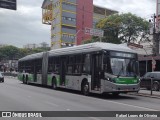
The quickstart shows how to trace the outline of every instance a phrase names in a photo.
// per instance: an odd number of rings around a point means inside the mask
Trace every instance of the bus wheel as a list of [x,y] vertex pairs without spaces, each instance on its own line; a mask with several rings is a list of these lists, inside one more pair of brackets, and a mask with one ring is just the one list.
[[25,84],[25,76],[23,74],[23,84]]
[[154,83],[152,89],[152,90],[157,91],[159,91],[159,84],[158,83]]
[[113,93],[111,94],[115,97],[119,96],[120,93]]
[[88,94],[89,96],[89,83],[88,82],[84,82],[82,86],[82,93],[87,96]]
[[56,90],[57,89],[57,85],[56,80],[54,77],[52,80],[52,89]]

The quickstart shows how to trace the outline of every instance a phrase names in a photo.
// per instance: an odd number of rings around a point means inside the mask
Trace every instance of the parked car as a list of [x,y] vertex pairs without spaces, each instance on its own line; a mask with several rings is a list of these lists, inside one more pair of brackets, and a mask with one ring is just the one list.
[[148,72],[141,78],[140,87],[145,88],[147,88],[149,91],[151,88],[151,77],[153,81],[152,87],[152,90],[159,91],[160,89],[160,72]]
[[0,82],[4,82],[4,77],[2,73],[0,73]]

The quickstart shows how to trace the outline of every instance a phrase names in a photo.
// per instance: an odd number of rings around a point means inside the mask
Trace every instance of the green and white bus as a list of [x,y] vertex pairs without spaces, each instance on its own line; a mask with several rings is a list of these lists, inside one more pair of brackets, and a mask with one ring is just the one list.
[[99,94],[106,93],[111,93],[114,95],[118,95],[119,93],[138,92],[140,88],[139,84],[138,59],[137,61],[138,57],[136,52],[126,46],[108,43],[103,43],[97,42],[88,44],[65,48],[57,49],[45,52],[29,55],[19,60],[18,68],[19,72],[18,78],[24,83],[27,84],[32,83],[44,85],[46,86],[50,86],[54,89],[63,88],[81,91],[86,95],[90,93],[95,93]]

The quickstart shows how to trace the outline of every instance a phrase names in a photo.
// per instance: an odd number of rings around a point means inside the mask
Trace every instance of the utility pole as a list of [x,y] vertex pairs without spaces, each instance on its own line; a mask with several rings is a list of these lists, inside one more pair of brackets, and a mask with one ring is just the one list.
[[154,56],[157,55],[159,55],[159,34],[160,36],[159,32],[156,31],[156,27],[157,27],[156,22],[155,18],[156,20],[156,15],[154,14],[152,18],[154,19],[148,21],[151,22],[153,21],[153,44],[152,53],[153,51],[152,60],[152,71],[154,71],[156,63],[155,59],[154,61]]
[[[153,18],[153,47],[152,52],[153,50],[153,55],[158,55],[159,53],[159,33],[156,33],[156,22],[155,18],[156,20],[156,16],[154,13]],[[148,21],[151,22],[151,21],[152,20]]]

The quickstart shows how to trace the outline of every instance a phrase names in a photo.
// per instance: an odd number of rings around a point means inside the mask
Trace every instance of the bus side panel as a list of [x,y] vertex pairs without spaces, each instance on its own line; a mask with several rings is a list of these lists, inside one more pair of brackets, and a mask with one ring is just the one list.
[[66,75],[66,81],[65,79],[66,83],[66,88],[76,90],[80,90],[81,88],[80,89],[82,78],[82,76],[76,76],[70,75]]
[[52,75],[50,74],[48,74],[47,79],[47,84],[48,86],[52,86]]
[[[85,79],[90,80],[88,79],[92,77],[90,77],[85,75],[76,76],[70,75],[66,75],[66,88],[74,90],[78,90],[81,91],[81,85],[83,80]],[[90,83],[92,81],[88,81],[90,85]]]
[[19,73],[18,76],[18,80],[23,81],[23,73]]
[[34,75],[32,74],[28,74],[28,80],[29,82],[33,82],[34,80]]
[[52,84],[52,78],[56,77],[54,78],[56,78],[57,87],[60,87],[60,75],[56,74],[51,74],[51,86]]

